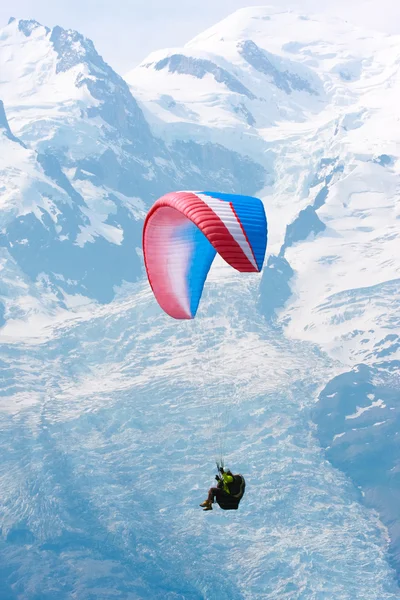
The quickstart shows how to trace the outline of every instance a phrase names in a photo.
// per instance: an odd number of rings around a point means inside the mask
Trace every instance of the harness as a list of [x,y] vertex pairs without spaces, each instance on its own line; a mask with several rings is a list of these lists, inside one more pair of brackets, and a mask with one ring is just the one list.
[[231,490],[230,492],[231,496],[239,500],[243,497],[245,490],[245,486],[246,486],[244,478],[241,474],[237,474],[233,476],[234,480],[231,485]]
[[217,501],[221,509],[228,510],[234,510],[238,509],[240,501],[244,495],[246,483],[244,478],[241,474],[233,475],[234,481],[230,484],[230,494],[225,493],[222,497],[220,497]]

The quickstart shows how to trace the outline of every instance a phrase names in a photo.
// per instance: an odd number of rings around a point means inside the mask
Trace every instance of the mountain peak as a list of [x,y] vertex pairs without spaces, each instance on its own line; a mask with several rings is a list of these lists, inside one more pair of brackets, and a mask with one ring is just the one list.
[[50,29],[37,21],[32,19],[20,19],[18,20],[14,17],[10,17],[8,22],[8,26],[14,24],[16,25],[18,30],[23,33],[26,37],[30,37],[32,32],[40,28],[44,29],[46,33],[50,33]]
[[[18,20],[14,17],[10,17],[7,27],[12,47],[16,48],[21,43],[18,34],[21,33],[26,37],[30,37],[35,33],[32,40],[32,44],[37,40],[41,46],[36,49],[41,54],[36,56],[36,62],[41,61],[43,52],[48,55],[48,49],[44,48],[43,41],[52,45],[57,57],[56,73],[64,72],[79,64],[91,63],[99,69],[104,71],[107,66],[96,50],[92,41],[73,29],[65,29],[57,25],[51,29],[35,20],[26,20],[22,19]],[[29,54],[33,56],[36,51],[32,45],[29,49]]]
[[66,71],[79,64],[90,62],[103,71],[105,67],[110,70],[109,68],[97,52],[93,43],[90,39],[86,38],[78,32],[70,29],[66,30],[59,26],[55,26],[51,33],[50,40],[58,56],[57,73]]

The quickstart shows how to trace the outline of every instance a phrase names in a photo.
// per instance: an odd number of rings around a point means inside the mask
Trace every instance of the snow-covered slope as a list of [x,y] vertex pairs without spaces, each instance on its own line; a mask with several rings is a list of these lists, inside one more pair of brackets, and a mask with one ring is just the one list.
[[45,273],[41,273],[35,283],[24,270],[24,263],[20,264],[19,259],[29,247],[32,262],[37,259],[37,252],[47,250],[39,248],[44,242],[43,237],[35,241],[29,228],[18,231],[18,223],[22,225],[31,213],[40,225],[48,219],[56,223],[61,221],[58,216],[69,207],[70,198],[65,190],[46,174],[36,153],[24,145],[11,131],[4,110],[3,104],[0,100],[0,187],[1,191],[0,204],[0,262],[1,266],[0,295],[2,299],[0,313],[0,322],[3,326],[7,320],[15,320],[33,316],[40,321],[40,316],[47,310],[53,312],[60,302]]
[[[392,566],[400,573],[400,541],[397,511],[400,489],[397,479],[399,321],[398,317],[399,153],[399,38],[366,32],[341,21],[258,7],[239,11],[183,47],[152,54],[123,80],[103,61],[91,43],[78,33],[13,19],[0,33],[0,93],[9,122],[0,112],[1,217],[1,316],[0,407],[1,488],[0,591],[4,598],[168,598],[395,600],[399,595]],[[210,275],[198,319],[181,325],[161,314],[146,283],[141,280],[140,234],[142,214],[156,196],[175,188],[233,191],[262,196],[269,221],[268,259],[262,278],[241,276],[217,262]],[[246,500],[235,515],[215,511],[204,516],[197,506],[210,482],[214,441],[221,429],[220,411],[227,417],[226,449],[230,463],[247,476]]]
[[[197,324],[176,322],[161,314],[146,284],[137,284],[126,299],[93,310],[91,315],[56,327],[47,343],[2,346],[3,374],[8,386],[7,412],[0,413],[2,533],[0,544],[2,583],[11,600],[22,595],[66,599],[74,594],[81,600],[97,597],[114,598],[258,600],[339,598],[345,600],[395,600],[399,594],[386,556],[387,538],[376,513],[362,506],[358,490],[325,459],[308,421],[316,388],[338,371],[309,344],[287,341],[259,318],[254,282],[244,285],[239,274],[221,286],[219,278],[209,283]],[[247,493],[237,513],[203,513],[198,506],[213,478],[213,437],[219,432],[213,421],[221,411],[229,426],[223,437],[230,465],[247,476]]]

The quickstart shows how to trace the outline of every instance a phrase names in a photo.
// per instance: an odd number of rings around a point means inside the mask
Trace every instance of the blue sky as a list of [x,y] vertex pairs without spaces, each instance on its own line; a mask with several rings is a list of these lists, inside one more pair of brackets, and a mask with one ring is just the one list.
[[293,8],[309,12],[325,12],[368,27],[374,27],[391,32],[400,33],[400,0],[273,0],[267,1],[247,0],[13,0],[12,3],[0,2],[0,25],[5,24],[10,16],[18,18],[33,18],[49,26],[60,25],[66,28],[76,29],[93,40],[98,50],[115,69],[122,74],[134,67],[152,51],[160,48],[180,46],[197,34],[240,7],[269,4],[281,8]]

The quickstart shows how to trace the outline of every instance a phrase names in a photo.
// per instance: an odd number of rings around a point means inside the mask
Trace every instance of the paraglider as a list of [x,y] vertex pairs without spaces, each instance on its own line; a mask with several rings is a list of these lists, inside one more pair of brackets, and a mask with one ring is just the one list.
[[[164,312],[175,319],[194,319],[198,309],[208,272],[217,253],[232,267],[242,273],[259,273],[263,266],[267,241],[267,223],[263,203],[257,198],[247,196],[204,191],[200,192],[180,191],[169,193],[158,199],[149,211],[145,220],[143,232],[143,253],[148,279],[156,300]],[[215,500],[223,510],[237,510],[245,490],[245,481],[242,475],[233,473],[218,464],[217,487],[210,488],[207,499],[201,505],[205,511],[210,511]]]
[[264,208],[260,200],[252,197],[214,192],[172,192],[158,199],[148,213],[144,224],[143,235],[143,250],[147,275],[155,297],[160,306],[167,314],[176,319],[193,319],[196,314],[208,272],[217,252],[227,263],[240,272],[260,272],[264,261],[267,239],[267,226]]
[[215,478],[218,482],[216,487],[210,487],[207,498],[204,502],[200,504],[204,511],[212,510],[212,505],[215,501],[224,510],[234,510],[238,509],[241,500],[244,494],[246,484],[243,476],[239,474],[234,475],[229,469],[225,471],[223,466],[218,466],[217,464],[219,473]]

